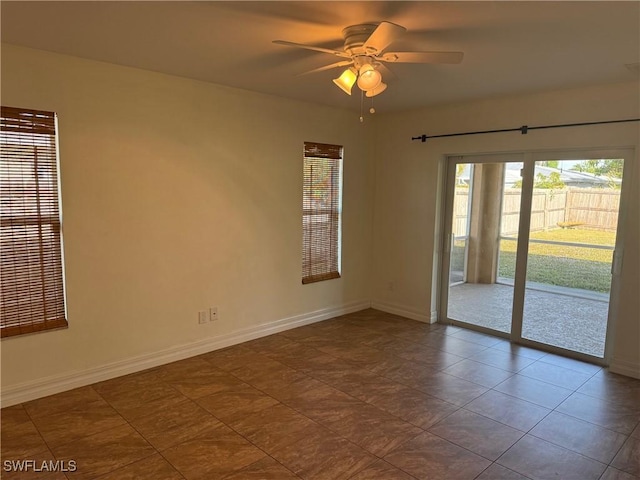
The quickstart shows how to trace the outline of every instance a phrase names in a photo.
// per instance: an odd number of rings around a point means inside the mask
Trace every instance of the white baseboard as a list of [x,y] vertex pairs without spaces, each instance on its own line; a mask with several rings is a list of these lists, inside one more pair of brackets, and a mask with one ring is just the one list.
[[282,319],[265,324],[236,331],[228,334],[167,348],[160,351],[142,355],[73,373],[53,376],[3,389],[0,393],[0,407],[6,407],[102,381],[180,360],[291,329],[369,308],[372,304],[368,301],[357,301],[338,306],[326,308]]
[[431,320],[434,312],[427,313],[413,309],[413,308],[381,301],[373,301],[370,307],[384,312],[402,316],[411,319],[426,323],[433,323]]
[[614,357],[611,361],[609,367],[610,372],[619,374],[635,378],[640,379],[640,364],[620,359]]

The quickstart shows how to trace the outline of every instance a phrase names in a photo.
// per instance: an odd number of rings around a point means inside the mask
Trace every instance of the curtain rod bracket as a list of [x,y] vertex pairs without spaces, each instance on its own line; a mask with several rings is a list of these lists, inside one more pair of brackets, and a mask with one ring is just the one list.
[[522,135],[526,135],[528,132],[528,127],[527,125],[523,125],[520,129],[520,131]]
[[412,137],[412,140],[421,140],[422,143],[426,142],[428,136],[425,134],[422,135],[417,137]]

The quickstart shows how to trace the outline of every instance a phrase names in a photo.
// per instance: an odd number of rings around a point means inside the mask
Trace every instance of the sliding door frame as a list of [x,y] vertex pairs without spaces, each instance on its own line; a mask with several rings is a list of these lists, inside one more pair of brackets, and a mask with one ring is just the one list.
[[[442,228],[441,255],[439,282],[439,323],[458,325],[477,331],[508,339],[512,342],[604,366],[609,365],[615,333],[617,313],[619,309],[620,270],[624,249],[624,227],[630,191],[626,186],[635,154],[634,148],[613,148],[547,149],[522,152],[469,155],[450,155],[445,158],[445,172],[444,204],[441,221]],[[522,332],[526,286],[527,266],[535,165],[536,161],[553,160],[573,160],[600,158],[608,159],[619,158],[624,159],[624,165],[614,253],[612,264],[612,273],[607,322],[604,357],[601,358],[523,338]],[[505,163],[522,161],[522,193],[520,206],[519,227],[517,245],[511,332],[505,333],[449,318],[447,312],[448,306],[451,236],[453,219],[452,212],[455,193],[456,168],[458,164]]]
[[[457,164],[476,164],[513,163],[524,162],[525,152],[514,152],[512,153],[457,155],[446,156],[446,163],[445,186],[444,190],[445,196],[442,221],[443,235],[441,246],[442,257],[439,279],[439,305],[438,310],[440,323],[460,325],[471,328],[482,333],[486,333],[507,339],[511,339],[511,334],[477,325],[473,325],[457,321],[448,317],[448,296],[449,292],[448,283],[451,262],[451,235],[453,223],[452,212],[455,195],[455,181]],[[469,202],[471,202],[472,190],[469,194]]]
[[[604,354],[602,358],[551,345],[520,337],[514,341],[518,343],[554,353],[603,366],[609,366],[615,334],[617,314],[619,310],[620,274],[620,266],[622,261],[624,248],[624,228],[629,199],[630,190],[627,186],[631,169],[631,165],[634,160],[635,152],[633,147],[622,148],[591,148],[569,149],[554,149],[535,151],[530,152],[531,172],[532,176],[537,161],[554,160],[611,159],[621,158],[624,162],[624,166],[621,185],[621,191],[613,259],[611,267],[611,285],[609,297]],[[527,240],[529,236],[530,216],[529,212],[526,232]],[[524,308],[524,291],[523,294],[523,304]],[[526,281],[526,269],[524,275]]]

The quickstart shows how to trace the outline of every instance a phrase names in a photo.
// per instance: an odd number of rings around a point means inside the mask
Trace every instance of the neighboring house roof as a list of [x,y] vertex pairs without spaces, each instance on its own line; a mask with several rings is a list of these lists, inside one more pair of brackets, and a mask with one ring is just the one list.
[[[622,180],[595,175],[590,173],[567,169],[549,167],[536,165],[535,170],[535,176],[541,174],[547,177],[552,173],[559,173],[561,180],[568,186],[587,188],[591,188],[596,187],[601,188],[610,186],[613,183],[619,184]],[[520,170],[523,164],[507,164],[506,173],[506,183],[511,184],[520,179]]]
[[[551,167],[536,165],[535,170],[535,175],[541,174],[548,177],[550,174],[555,172],[560,174],[560,178],[567,186],[585,188],[605,188],[609,186],[613,183],[618,185],[622,182],[620,179],[594,175],[595,174],[566,169],[560,169]],[[520,162],[512,162],[506,164],[505,177],[505,185],[509,187],[521,179],[521,170],[524,165]],[[470,169],[467,163],[462,172],[458,177],[460,183],[469,184]]]

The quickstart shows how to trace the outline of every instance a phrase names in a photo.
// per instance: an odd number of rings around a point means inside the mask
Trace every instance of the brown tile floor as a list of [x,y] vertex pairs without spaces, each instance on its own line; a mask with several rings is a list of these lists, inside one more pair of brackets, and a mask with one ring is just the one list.
[[[2,478],[136,480],[191,479],[383,479],[604,479],[640,479],[640,381],[608,373],[595,366],[519,346],[478,333],[441,325],[427,325],[370,309],[109,381],[2,409]],[[7,472],[4,461],[21,459],[75,461],[78,469],[73,472]]]

